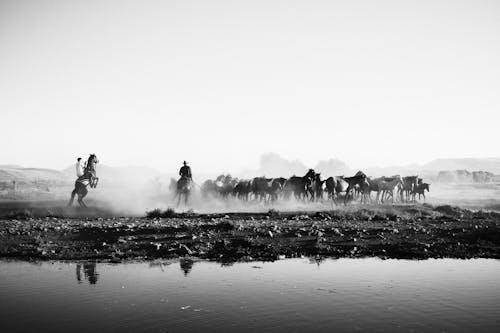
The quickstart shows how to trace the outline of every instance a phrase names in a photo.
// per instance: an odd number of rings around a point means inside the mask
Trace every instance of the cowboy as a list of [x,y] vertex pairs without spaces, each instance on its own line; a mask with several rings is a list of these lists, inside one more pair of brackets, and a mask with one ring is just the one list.
[[76,175],[78,179],[84,175],[84,168],[82,162],[81,163],[82,158],[80,157],[76,159],[78,160],[77,161],[75,165],[76,171]]
[[179,176],[180,174],[181,178],[185,178],[191,180],[192,180],[192,175],[190,166],[188,166],[186,161],[183,161],[183,166],[181,167],[179,171]]

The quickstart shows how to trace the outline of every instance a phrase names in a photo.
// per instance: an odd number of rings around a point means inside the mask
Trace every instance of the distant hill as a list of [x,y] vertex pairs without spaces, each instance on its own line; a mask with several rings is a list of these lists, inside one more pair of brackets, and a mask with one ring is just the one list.
[[341,160],[331,158],[327,160],[322,160],[313,166],[308,166],[298,159],[293,160],[289,160],[275,153],[266,153],[261,156],[259,169],[253,170],[246,170],[239,176],[245,178],[251,178],[257,176],[277,177],[282,176],[287,177],[293,175],[302,175],[306,173],[309,168],[313,168],[325,177],[335,175],[353,175],[356,171],[360,170],[364,171],[367,175],[374,177],[396,175],[417,175],[427,178],[436,178],[440,171],[457,170],[482,171],[500,175],[500,158],[461,158],[437,159],[425,164],[419,164],[399,165],[384,167],[377,167],[353,168]]
[[[27,168],[19,166],[9,165],[4,165],[0,167],[0,182],[5,183],[11,183],[14,181],[18,183],[34,183],[39,182],[61,184],[71,184],[76,178],[74,165],[69,166],[62,171],[42,168]],[[160,176],[160,172],[152,168],[135,166],[123,167],[112,167],[104,165],[97,165],[97,171],[100,181],[107,183],[117,183],[140,184]]]
[[[115,167],[99,164],[97,166],[97,174],[100,179],[100,182],[111,183],[125,183],[137,185],[144,183],[152,179],[160,176],[162,174],[157,170],[152,168],[139,166]],[[73,179],[76,178],[75,171],[75,166],[71,165],[62,171],[66,176]]]
[[480,171],[489,172],[495,174],[500,174],[500,158],[451,158],[449,159],[437,159],[425,164],[420,165],[418,164],[414,164],[403,166],[375,167],[367,168],[365,172],[369,175],[375,176],[390,175],[398,174],[403,175],[417,174],[423,176],[437,175],[441,171],[457,170]]
[[485,171],[490,172],[496,174],[500,174],[500,158],[452,158],[448,159],[437,159],[423,165],[422,168],[426,170],[434,171],[438,172],[444,170],[454,170]]
[[62,172],[57,170],[40,168],[25,168],[20,166],[10,165],[2,165],[0,168],[0,182],[10,182],[15,181],[19,183],[24,183],[37,182],[42,181],[42,182],[65,183],[70,179]]
[[[470,172],[479,171],[489,172],[500,176],[500,158],[451,158],[449,159],[437,159],[422,165],[417,164],[385,167],[358,168],[370,176],[395,175],[395,174],[406,175],[417,174],[425,178],[436,178],[439,172],[443,171],[466,170]],[[261,156],[259,169],[253,170],[247,170],[239,174],[232,174],[243,178],[250,178],[258,176],[275,177],[281,176],[286,177],[293,175],[302,175],[306,173],[308,168],[312,167],[324,177],[335,175],[353,175],[358,169],[350,166],[338,159],[331,159],[319,161],[316,165],[307,165],[298,159],[288,160],[275,153],[268,153]],[[19,183],[36,183],[71,184],[76,178],[73,164],[61,171],[41,168],[27,168],[16,165],[0,165],[0,183],[11,183],[15,181]],[[111,184],[138,185],[153,181],[169,182],[171,177],[178,178],[177,173],[165,174],[153,168],[140,166],[114,167],[98,164],[97,172],[101,182]],[[201,170],[195,174],[195,180],[200,183],[207,178],[215,178],[216,175],[202,174]]]
[[4,165],[0,165],[0,169],[7,168],[22,168],[22,166],[18,165],[14,165],[6,164]]

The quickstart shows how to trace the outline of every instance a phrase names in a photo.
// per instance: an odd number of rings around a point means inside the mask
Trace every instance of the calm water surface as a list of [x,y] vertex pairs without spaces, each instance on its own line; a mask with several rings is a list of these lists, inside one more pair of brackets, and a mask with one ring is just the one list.
[[211,262],[180,261],[162,264],[138,263],[125,264],[63,263],[58,262],[37,264],[22,262],[0,261],[0,332],[35,332],[160,331],[165,332],[188,331],[196,332],[231,331],[265,332],[272,331],[326,331],[366,331],[370,332],[401,331],[417,332],[500,331],[500,260],[434,260],[418,261],[363,259],[326,260],[321,262],[307,259],[298,259],[266,263],[242,263],[226,266]]

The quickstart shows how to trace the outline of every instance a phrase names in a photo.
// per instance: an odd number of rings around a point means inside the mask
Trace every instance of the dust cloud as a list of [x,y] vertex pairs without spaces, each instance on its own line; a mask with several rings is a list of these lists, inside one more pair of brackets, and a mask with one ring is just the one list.
[[[171,208],[178,212],[191,211],[198,213],[265,212],[270,210],[283,211],[305,211],[341,209],[353,209],[361,207],[357,201],[349,203],[348,208],[343,206],[343,198],[338,199],[338,205],[327,199],[326,192],[323,200],[312,202],[308,201],[284,200],[281,196],[276,202],[266,202],[253,199],[246,201],[241,200],[232,195],[223,198],[215,194],[203,195],[201,189],[203,182],[208,179],[215,180],[219,174],[203,174],[194,166],[194,183],[188,203],[177,199],[174,189],[178,177],[176,173],[164,174],[146,167],[135,167],[115,168],[98,164],[97,173],[100,180],[96,189],[88,188],[88,194],[84,200],[89,207],[107,211],[117,216],[144,216],[146,212],[155,209],[163,210]],[[453,205],[471,209],[500,210],[500,181],[497,176],[486,182],[477,182],[477,175],[486,175],[479,171],[475,173],[462,170],[452,171],[420,170],[403,167],[380,169],[361,169],[369,176],[391,175],[395,174],[406,175],[417,175],[430,185],[430,192],[426,193],[426,200],[422,199],[418,202],[436,205]],[[283,177],[288,178],[293,175],[302,176],[311,168],[320,173],[322,178],[341,175],[351,176],[358,170],[351,168],[342,161],[334,158],[320,161],[313,165],[308,165],[297,159],[289,160],[275,153],[262,154],[257,169],[248,170],[232,175],[240,180],[250,180],[256,177]],[[67,202],[74,185],[74,167],[67,169],[67,179],[63,185],[51,186],[50,192],[45,193],[51,201],[47,205],[64,207]],[[31,196],[18,200],[37,201],[33,196],[35,192],[31,188],[25,191]],[[25,193],[19,190],[15,193],[21,196]],[[376,196],[372,192],[372,200]]]

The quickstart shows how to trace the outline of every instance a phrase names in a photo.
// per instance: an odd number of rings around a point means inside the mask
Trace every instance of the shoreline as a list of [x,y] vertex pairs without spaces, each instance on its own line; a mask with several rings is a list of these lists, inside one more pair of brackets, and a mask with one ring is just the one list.
[[288,258],[308,257],[329,258],[350,258],[377,257],[383,259],[476,258],[487,258],[500,259],[500,213],[468,210],[450,206],[410,205],[388,206],[351,206],[347,209],[299,212],[279,212],[272,209],[265,213],[232,213],[206,214],[163,212],[150,212],[150,217],[102,217],[72,218],[52,216],[48,217],[0,218],[0,258],[34,261],[43,260],[92,260],[106,262],[149,261],[160,259],[192,258],[223,262],[252,261],[270,261]]

